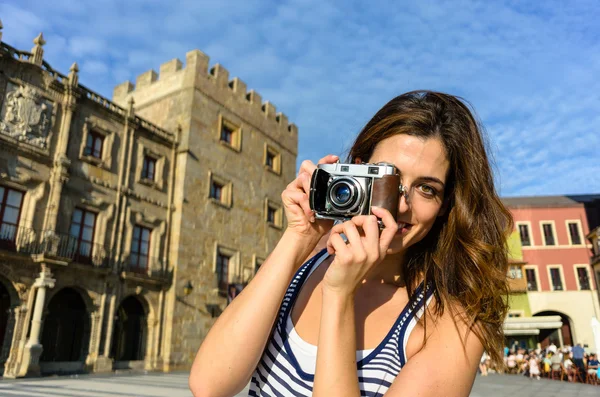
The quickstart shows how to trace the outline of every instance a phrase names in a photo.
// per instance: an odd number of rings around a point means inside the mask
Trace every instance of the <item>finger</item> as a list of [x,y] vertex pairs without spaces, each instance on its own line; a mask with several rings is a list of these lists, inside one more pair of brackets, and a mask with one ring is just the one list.
[[352,222],[361,228],[364,234],[363,244],[368,256],[371,261],[378,261],[380,254],[379,238],[380,240],[379,228],[376,215],[360,215],[352,218]]
[[307,194],[300,191],[294,191],[286,190],[282,195],[282,201],[285,203],[289,203],[298,205],[301,207],[303,212],[308,219],[312,222],[314,218],[314,213],[310,207],[310,206]]
[[319,164],[329,164],[337,162],[339,160],[339,156],[331,154],[329,154],[319,160],[318,163]]
[[330,255],[334,254],[341,259],[349,256],[350,251],[345,242],[339,233],[331,233],[327,243],[327,250]]
[[350,246],[353,251],[360,250],[365,251],[363,246],[361,237],[355,224],[351,221],[347,221],[342,224],[345,236],[347,237]]
[[384,228],[379,238],[379,244],[382,252],[386,251],[395,235],[398,229],[397,222],[388,210],[380,207],[371,207],[372,213],[381,220],[384,225]]
[[300,177],[302,185],[304,192],[308,193],[310,192],[311,176],[310,174],[306,173],[302,173]]
[[299,169],[299,174],[301,174],[303,172],[307,172],[309,175],[310,176],[316,168],[316,166],[312,161],[308,160],[304,160],[301,164],[300,171]]

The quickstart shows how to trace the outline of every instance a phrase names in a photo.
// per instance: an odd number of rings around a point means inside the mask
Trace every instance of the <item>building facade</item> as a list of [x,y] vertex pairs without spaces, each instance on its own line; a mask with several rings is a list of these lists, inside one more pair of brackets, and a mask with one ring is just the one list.
[[[546,197],[526,197],[504,198],[504,202],[512,212],[522,248],[524,265],[522,272],[527,290],[527,300],[531,314],[539,324],[537,338],[543,347],[553,341],[556,345],[571,345],[581,343],[597,350],[591,325],[592,318],[600,318],[600,310],[597,286],[590,262],[592,246],[585,241],[590,229],[589,220],[595,221],[596,208],[592,204],[597,196],[548,196]],[[547,319],[545,328],[541,317],[553,317]]]
[[124,368],[167,370],[188,368],[205,334],[226,305],[229,288],[240,288],[249,280],[281,236],[284,224],[280,195],[295,174],[298,129],[270,103],[265,103],[238,78],[228,81],[227,71],[218,65],[208,71],[208,57],[196,50],[187,54],[185,67],[176,59],[161,66],[159,76],[152,71],[137,78],[135,90],[130,82],[116,88],[113,102],[79,83],[78,66],[74,63],[67,76],[55,70],[43,59],[44,38],[40,33],[31,52],[18,50],[1,41],[0,47],[0,373],[9,378],[52,373],[109,371]]

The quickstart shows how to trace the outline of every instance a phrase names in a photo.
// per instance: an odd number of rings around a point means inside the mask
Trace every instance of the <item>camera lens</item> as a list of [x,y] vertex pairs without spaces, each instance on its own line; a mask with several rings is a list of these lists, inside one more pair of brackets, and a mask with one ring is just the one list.
[[328,200],[333,210],[336,211],[346,213],[351,212],[362,199],[361,189],[356,180],[350,177],[341,177],[331,183],[328,189]]
[[333,193],[335,197],[337,203],[342,204],[346,204],[351,197],[351,189],[345,184],[341,184],[337,186],[336,186],[335,190]]

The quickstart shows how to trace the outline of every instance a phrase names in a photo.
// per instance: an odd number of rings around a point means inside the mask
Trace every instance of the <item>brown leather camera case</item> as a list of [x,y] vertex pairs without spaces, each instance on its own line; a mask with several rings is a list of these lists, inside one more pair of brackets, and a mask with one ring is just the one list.
[[375,206],[385,208],[390,212],[392,216],[396,219],[398,210],[399,198],[400,176],[396,174],[394,175],[386,175],[381,178],[377,178],[373,180],[372,191],[371,206]]

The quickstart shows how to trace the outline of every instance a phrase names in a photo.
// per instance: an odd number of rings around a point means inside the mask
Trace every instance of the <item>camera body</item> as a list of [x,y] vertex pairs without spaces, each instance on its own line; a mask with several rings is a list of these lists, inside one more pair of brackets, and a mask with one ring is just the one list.
[[397,168],[393,165],[388,163],[368,164],[348,164],[337,163],[333,164],[320,164],[314,172],[311,179],[309,199],[311,209],[315,212],[315,217],[319,219],[348,220],[357,215],[371,215],[371,206],[386,208],[396,219],[398,208],[398,202],[400,194],[400,178]]

